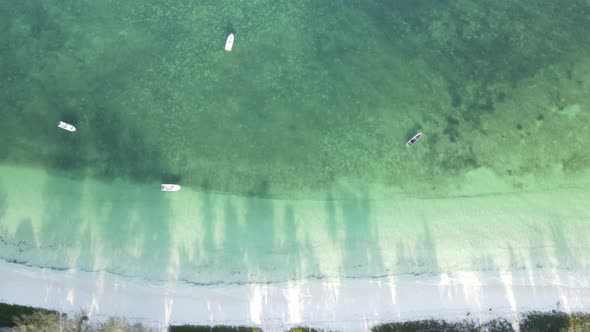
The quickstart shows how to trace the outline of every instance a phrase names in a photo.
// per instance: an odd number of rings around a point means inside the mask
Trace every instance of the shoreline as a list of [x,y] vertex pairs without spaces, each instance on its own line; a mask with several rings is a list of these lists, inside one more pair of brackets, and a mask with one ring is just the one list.
[[172,282],[156,283],[143,283],[139,280],[98,273],[36,269],[2,261],[0,269],[4,281],[0,286],[0,301],[67,312],[85,309],[95,318],[120,315],[164,331],[170,325],[245,325],[261,327],[265,331],[283,331],[296,326],[343,331],[367,331],[373,326],[384,323],[428,319],[455,321],[469,319],[480,322],[503,318],[517,325],[521,314],[532,311],[561,311],[566,313],[590,311],[590,280],[581,275],[559,273],[535,276],[531,285],[529,271],[520,273],[504,272],[495,277],[465,273],[453,279],[442,277],[417,279],[399,278],[295,281],[268,285],[192,286]]
[[[547,192],[530,192],[518,194],[466,197],[449,199],[387,198],[378,191],[359,192],[352,190],[350,199],[335,201],[280,201],[208,194],[187,190],[178,195],[164,195],[148,186],[137,186],[123,182],[106,183],[90,180],[74,181],[52,176],[38,171],[0,168],[7,171],[0,178],[0,185],[13,189],[4,196],[0,246],[7,261],[26,262],[30,265],[92,271],[106,271],[125,276],[137,276],[160,280],[184,280],[198,284],[211,284],[221,280],[227,284],[295,280],[313,276],[369,278],[373,276],[417,276],[460,271],[500,271],[526,269],[588,270],[587,230],[584,226],[589,210],[585,207],[587,191],[583,186]],[[55,185],[63,190],[54,193]]]
[[[5,197],[2,233],[11,241],[0,244],[7,258],[47,267],[58,262],[67,268],[56,270],[0,262],[0,302],[40,307],[68,313],[86,308],[95,319],[118,315],[164,330],[170,325],[247,325],[260,327],[265,331],[282,331],[297,326],[340,331],[367,331],[373,326],[387,322],[430,319],[487,321],[503,317],[517,326],[521,314],[535,310],[590,311],[590,282],[588,271],[586,188],[580,183],[576,187],[547,192],[431,199],[411,198],[390,199],[381,192],[350,190],[350,199],[327,201],[280,201],[207,194],[186,190],[180,195],[163,195],[147,186],[138,186],[124,182],[104,183],[90,179],[75,181],[37,171],[12,169],[0,176],[0,184],[11,189]],[[470,186],[463,193],[472,195],[481,182],[490,190],[501,186],[484,171],[470,174]],[[199,286],[181,282],[187,280],[262,281],[257,283],[230,284]],[[260,275],[288,281],[268,284]],[[324,279],[299,279],[311,275],[336,276]],[[161,276],[167,281],[147,281]],[[58,184],[62,190],[57,193],[52,189]],[[105,271],[127,273],[127,277]]]

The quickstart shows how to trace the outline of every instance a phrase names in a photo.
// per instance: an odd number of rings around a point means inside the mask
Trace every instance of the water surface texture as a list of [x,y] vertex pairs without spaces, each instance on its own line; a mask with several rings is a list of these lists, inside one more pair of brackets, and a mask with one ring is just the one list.
[[[129,0],[125,1],[0,0],[0,256],[6,261],[37,267],[104,272],[153,281],[178,281],[194,284],[277,282],[313,278],[368,278],[451,274],[460,271],[487,273],[510,271],[585,273],[589,269],[590,159],[590,5],[589,1],[428,1],[408,0],[292,1],[274,0],[224,1]],[[176,193],[160,193],[159,183],[180,183],[184,189]],[[233,52],[222,51],[229,32],[236,34]],[[59,119],[77,126],[75,134],[56,128]],[[404,143],[419,131],[425,135],[409,149]]]

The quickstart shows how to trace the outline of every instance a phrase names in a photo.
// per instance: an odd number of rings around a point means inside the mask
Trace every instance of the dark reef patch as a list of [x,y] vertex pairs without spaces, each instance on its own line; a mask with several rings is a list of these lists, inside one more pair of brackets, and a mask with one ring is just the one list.
[[448,136],[448,137],[451,142],[455,142],[459,141],[461,137],[459,133],[459,120],[453,117],[449,116],[446,117],[447,124],[444,130],[443,131],[444,134]]

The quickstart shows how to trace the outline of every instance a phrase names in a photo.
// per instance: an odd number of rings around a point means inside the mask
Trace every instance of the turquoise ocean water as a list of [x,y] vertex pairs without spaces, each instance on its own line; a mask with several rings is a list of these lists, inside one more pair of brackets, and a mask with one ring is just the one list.
[[[577,0],[560,3],[553,1],[338,1],[150,1],[65,1],[0,1],[0,257],[6,261],[38,267],[101,271],[150,280],[178,280],[195,284],[269,282],[309,278],[364,278],[395,275],[433,275],[460,271],[493,272],[512,270],[587,272],[588,256],[590,159],[586,150],[590,143],[590,2]],[[159,183],[180,183],[184,189],[177,193],[160,193]],[[222,51],[229,32],[236,34],[233,52]],[[56,128],[60,119],[79,128],[74,134]],[[419,131],[425,136],[410,149],[404,143]]]

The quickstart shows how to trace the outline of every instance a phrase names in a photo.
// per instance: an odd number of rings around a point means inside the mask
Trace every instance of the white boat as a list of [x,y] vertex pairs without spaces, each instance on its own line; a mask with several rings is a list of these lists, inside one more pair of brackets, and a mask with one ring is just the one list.
[[407,147],[410,147],[420,139],[422,135],[422,133],[418,133],[409,140],[406,144]]
[[173,192],[181,190],[181,186],[176,184],[161,184],[161,191]]
[[58,127],[68,131],[72,132],[76,131],[76,128],[72,125],[62,121],[59,121],[58,126]]
[[225,51],[229,51],[228,52],[232,50],[234,40],[234,36],[231,32],[227,38],[225,46]]

